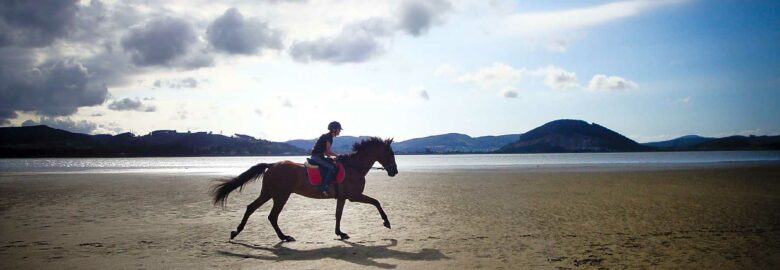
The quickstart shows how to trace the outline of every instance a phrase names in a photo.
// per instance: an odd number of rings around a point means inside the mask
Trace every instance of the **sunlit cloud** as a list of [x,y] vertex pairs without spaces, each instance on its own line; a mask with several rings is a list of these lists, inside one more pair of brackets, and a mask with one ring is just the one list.
[[616,76],[609,76],[601,74],[596,74],[590,81],[586,89],[592,91],[621,91],[625,90],[638,89],[639,85],[634,82],[624,78]]
[[686,2],[685,0],[632,0],[630,1],[618,1],[589,7],[542,12],[524,13],[517,13],[507,17],[505,20],[506,26],[513,32],[524,34],[537,34],[544,33],[573,31],[606,23],[620,19],[638,15],[642,13],[659,7]]
[[555,66],[548,66],[543,68],[537,69],[531,73],[535,75],[544,77],[544,84],[551,89],[558,90],[562,90],[579,88],[580,86],[577,81],[577,77],[575,73],[567,71],[562,68]]
[[458,81],[476,84],[484,88],[492,88],[496,87],[501,88],[515,85],[521,81],[524,70],[516,69],[509,65],[501,63],[494,63],[490,66],[482,68],[475,72],[464,74],[458,78]]

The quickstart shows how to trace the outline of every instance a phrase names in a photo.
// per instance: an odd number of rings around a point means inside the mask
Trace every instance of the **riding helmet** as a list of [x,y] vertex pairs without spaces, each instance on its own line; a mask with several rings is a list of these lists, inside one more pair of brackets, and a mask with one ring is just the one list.
[[340,123],[336,121],[332,121],[334,122],[329,123],[328,128],[328,130],[333,130],[337,129],[341,130],[343,129]]

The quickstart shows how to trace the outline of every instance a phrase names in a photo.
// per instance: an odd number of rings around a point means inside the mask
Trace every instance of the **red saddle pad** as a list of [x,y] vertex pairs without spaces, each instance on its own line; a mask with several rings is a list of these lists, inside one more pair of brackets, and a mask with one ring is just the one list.
[[[306,166],[308,177],[309,182],[313,185],[322,185],[322,177],[319,168],[311,166]],[[341,184],[344,180],[346,175],[343,165],[339,162],[337,164],[338,168],[338,172],[336,176],[336,182]]]

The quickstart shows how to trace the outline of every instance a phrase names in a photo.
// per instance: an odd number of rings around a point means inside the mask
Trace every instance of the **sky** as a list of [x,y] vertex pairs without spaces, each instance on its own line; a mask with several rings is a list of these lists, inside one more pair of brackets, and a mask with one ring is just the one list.
[[585,1],[432,0],[424,1],[312,0],[144,1],[9,0],[0,2],[0,125],[7,126],[47,125],[75,132],[95,134],[146,134],[154,130],[207,131],[226,135],[243,134],[274,141],[317,138],[334,119],[345,127],[341,135],[393,137],[400,140],[453,132],[478,136],[522,133],[556,119],[579,119],[602,125],[641,143],[687,136],[780,135],[780,1],[673,0]]

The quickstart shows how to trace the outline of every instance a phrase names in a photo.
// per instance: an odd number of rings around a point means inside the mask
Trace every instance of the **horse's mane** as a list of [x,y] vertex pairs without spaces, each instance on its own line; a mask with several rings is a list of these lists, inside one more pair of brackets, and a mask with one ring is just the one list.
[[371,138],[364,139],[358,142],[355,142],[352,147],[352,151],[356,153],[378,145],[384,145],[388,146],[393,142],[392,138],[385,140],[382,139],[378,137],[369,137]]

